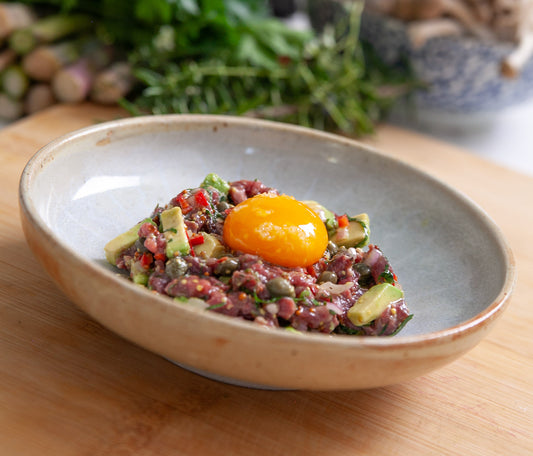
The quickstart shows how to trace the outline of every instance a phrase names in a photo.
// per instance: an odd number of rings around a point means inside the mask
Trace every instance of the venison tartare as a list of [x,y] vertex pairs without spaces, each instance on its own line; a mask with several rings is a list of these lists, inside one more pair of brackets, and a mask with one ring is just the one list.
[[130,280],[153,291],[190,305],[201,306],[204,310],[252,321],[263,326],[301,332],[379,336],[396,334],[412,317],[405,303],[403,291],[389,262],[378,246],[369,243],[369,219],[365,213],[354,216],[334,213],[315,201],[299,201],[255,180],[226,181],[215,174],[209,174],[197,188],[184,189],[164,206],[156,206],[151,215],[109,242],[104,248],[107,260],[126,274]]

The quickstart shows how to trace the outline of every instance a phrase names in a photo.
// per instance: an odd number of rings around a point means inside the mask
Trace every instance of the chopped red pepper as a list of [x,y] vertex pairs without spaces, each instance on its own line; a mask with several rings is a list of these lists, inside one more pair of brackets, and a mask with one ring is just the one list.
[[311,265],[307,267],[306,270],[309,275],[316,278],[317,276],[315,268],[314,269],[313,265]]
[[181,209],[183,214],[186,214],[192,210],[192,207],[187,200],[186,193],[185,191],[180,193],[177,197],[177,201]]
[[199,245],[204,243],[204,236],[200,234],[194,234],[189,237],[189,243],[191,247],[194,246]]
[[195,200],[197,204],[203,207],[207,207],[209,206],[209,202],[203,190],[201,188],[195,195]]
[[154,258],[157,260],[165,261],[167,258],[165,253],[159,252],[154,255]]
[[347,215],[345,213],[344,215],[338,216],[337,217],[338,227],[341,228],[347,227],[349,224],[349,220]]
[[153,260],[153,257],[151,253],[143,253],[140,259],[141,266],[145,269],[149,269],[150,266]]

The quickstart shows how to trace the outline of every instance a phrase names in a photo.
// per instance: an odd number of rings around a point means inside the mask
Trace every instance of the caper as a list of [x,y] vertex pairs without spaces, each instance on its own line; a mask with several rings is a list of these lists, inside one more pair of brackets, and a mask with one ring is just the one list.
[[188,269],[188,264],[183,258],[179,257],[175,257],[167,261],[165,268],[165,272],[169,277],[174,278],[178,278],[186,274]]
[[141,240],[139,237],[135,242],[135,247],[137,251],[141,253],[145,253],[149,251],[148,250],[144,245],[144,240]]
[[225,201],[220,201],[217,205],[216,207],[219,212],[223,212],[230,208],[231,207],[229,203]]
[[228,257],[215,265],[213,270],[216,275],[220,275],[225,276],[231,275],[234,271],[238,269],[239,265],[238,259],[232,257]]
[[337,274],[335,272],[326,270],[321,273],[318,278],[318,283],[330,282],[334,284],[336,284],[338,280]]
[[272,297],[295,297],[295,288],[291,285],[289,281],[281,277],[276,277],[276,278],[269,280],[266,284],[267,289]]
[[359,285],[363,287],[367,287],[371,285],[373,281],[373,277],[371,272],[371,268],[367,264],[363,263],[356,263],[354,266],[354,270],[359,273],[359,277],[358,281]]
[[327,245],[327,250],[332,256],[336,254],[338,250],[338,247],[334,242],[330,241],[329,241]]

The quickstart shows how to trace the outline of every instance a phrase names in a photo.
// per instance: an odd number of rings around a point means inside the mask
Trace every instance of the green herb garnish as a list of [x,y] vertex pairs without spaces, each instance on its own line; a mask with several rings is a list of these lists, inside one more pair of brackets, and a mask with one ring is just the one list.
[[207,307],[206,310],[213,310],[219,308],[220,308],[226,305],[227,304],[223,302],[219,302],[221,303],[214,304]]
[[395,331],[388,336],[393,336],[399,333],[404,327],[414,316],[414,314],[411,314],[403,320],[401,324],[397,327]]
[[393,273],[390,271],[390,267],[389,263],[387,263],[384,270],[379,276],[380,279],[384,282],[388,283],[393,284],[395,280],[394,277]]

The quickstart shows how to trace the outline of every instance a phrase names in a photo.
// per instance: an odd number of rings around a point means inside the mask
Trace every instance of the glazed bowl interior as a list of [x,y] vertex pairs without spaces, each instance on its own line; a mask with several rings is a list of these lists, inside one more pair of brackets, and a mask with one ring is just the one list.
[[[263,121],[227,117],[174,115],[133,118],[96,125],[57,139],[37,153],[26,167],[21,180],[20,193],[23,224],[29,245],[65,293],[90,315],[121,335],[177,362],[210,374],[266,386],[306,388],[359,388],[393,383],[432,369],[460,355],[476,344],[505,306],[514,280],[514,268],[511,254],[498,228],[480,208],[455,190],[416,169],[351,140],[302,128]],[[108,241],[150,214],[157,204],[164,205],[184,188],[195,187],[212,171],[228,180],[257,179],[297,198],[317,200],[337,213],[369,213],[371,228],[371,242],[378,245],[388,257],[404,289],[407,305],[414,316],[398,336],[382,338],[317,335],[292,336],[226,317],[204,313],[146,291],[119,276],[105,260],[103,248]],[[432,358],[428,365],[395,374],[376,376],[375,385],[372,380],[322,383],[300,374],[297,381],[291,381],[290,372],[278,380],[268,368],[255,367],[252,374],[241,365],[226,370],[202,359],[208,349],[194,357],[185,345],[166,349],[164,337],[156,342],[143,332],[143,321],[123,322],[138,312],[146,314],[161,312],[166,320],[164,326],[179,328],[185,319],[201,333],[204,327],[227,328],[226,338],[250,337],[250,343],[258,332],[262,340],[272,340],[272,350],[294,342],[298,353],[324,346],[329,354],[337,350],[356,360],[366,350],[390,351],[399,357]],[[107,291],[93,299],[106,300],[105,306],[94,302],[76,289],[88,285]],[[57,272],[63,267],[88,273],[69,282],[67,272]],[[131,293],[137,298],[132,302],[114,306],[121,293]],[[53,251],[67,264],[51,264]],[[433,352],[421,355],[429,347]]]

